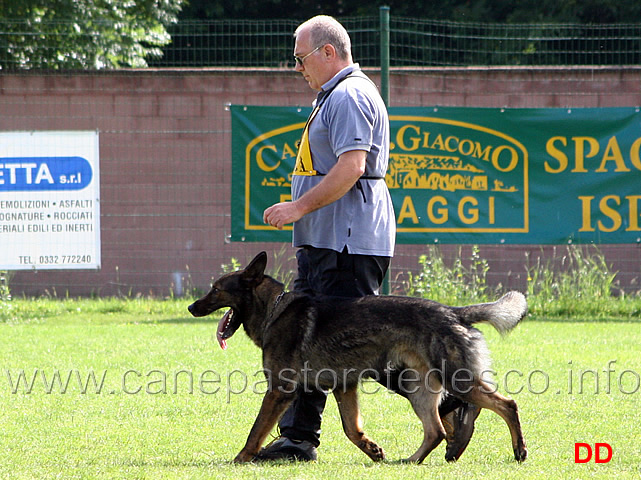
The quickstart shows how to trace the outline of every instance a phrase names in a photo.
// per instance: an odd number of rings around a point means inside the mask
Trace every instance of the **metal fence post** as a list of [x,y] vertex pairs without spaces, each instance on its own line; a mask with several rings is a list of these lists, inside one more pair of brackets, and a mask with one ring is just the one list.
[[[380,14],[380,67],[381,83],[380,87],[381,91],[381,95],[386,106],[389,107],[389,49],[389,26],[390,6],[381,6],[379,10]],[[383,280],[382,289],[382,293],[389,296],[390,290],[390,285],[389,270]]]
[[381,95],[387,107],[389,107],[389,67],[390,61],[389,30],[390,6],[381,6],[379,10],[380,12],[380,46],[381,90]]

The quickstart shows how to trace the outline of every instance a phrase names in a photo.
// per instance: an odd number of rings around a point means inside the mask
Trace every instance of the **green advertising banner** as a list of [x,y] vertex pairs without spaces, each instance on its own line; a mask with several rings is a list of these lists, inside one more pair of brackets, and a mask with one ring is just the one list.
[[[641,115],[639,108],[521,109],[394,107],[389,109],[391,129],[390,159],[386,179],[395,206],[398,242],[409,244],[443,243],[494,244],[641,243]],[[262,222],[263,211],[271,204],[290,199],[290,184],[297,144],[310,109],[292,107],[232,106],[232,241],[291,241],[290,225],[280,232]]]

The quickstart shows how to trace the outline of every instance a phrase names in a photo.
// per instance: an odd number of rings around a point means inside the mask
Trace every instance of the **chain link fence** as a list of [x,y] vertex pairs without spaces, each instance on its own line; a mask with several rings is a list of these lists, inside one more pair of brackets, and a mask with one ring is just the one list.
[[[397,17],[391,16],[390,21],[390,67],[438,66],[595,65],[636,65],[641,63],[641,24],[591,25],[569,24],[484,24]],[[170,29],[172,43],[163,50],[163,57],[150,61],[151,65],[162,67],[205,67],[209,66],[260,67],[292,67],[291,54],[293,46],[292,33],[301,21],[289,20],[227,20],[202,22],[182,22]],[[380,26],[378,17],[364,17],[340,19],[351,35],[356,59],[362,66],[371,67],[380,65]]]
[[[592,25],[574,24],[501,24],[456,22],[391,16],[389,24],[391,67],[440,66],[593,65],[636,65],[641,63],[641,23]],[[301,20],[230,20],[181,21],[167,29],[172,41],[160,49],[150,49],[147,56],[147,65],[155,67],[291,67],[292,33]],[[29,64],[51,68],[58,61],[61,67],[78,65],[77,58],[82,52],[65,56],[60,46],[82,45],[86,49],[102,40],[84,32],[81,24],[44,22],[35,33],[32,25],[15,22],[0,22],[0,64],[5,69],[31,68]],[[380,66],[380,20],[378,16],[340,18],[352,37],[355,59],[366,67]],[[37,58],[48,58],[47,62],[36,62]]]

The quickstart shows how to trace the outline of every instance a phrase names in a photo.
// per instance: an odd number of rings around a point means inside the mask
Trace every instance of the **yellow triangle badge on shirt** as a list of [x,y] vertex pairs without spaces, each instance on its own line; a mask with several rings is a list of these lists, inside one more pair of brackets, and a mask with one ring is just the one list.
[[308,127],[306,126],[303,133],[297,155],[293,175],[299,175],[314,176],[318,173],[314,170],[308,136]]

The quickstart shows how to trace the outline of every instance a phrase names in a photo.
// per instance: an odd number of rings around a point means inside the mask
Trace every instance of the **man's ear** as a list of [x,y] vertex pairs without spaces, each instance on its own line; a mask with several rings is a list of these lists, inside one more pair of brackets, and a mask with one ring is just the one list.
[[338,55],[334,46],[328,43],[328,44],[324,45],[322,49],[321,50],[322,54],[325,58],[326,59],[330,59],[334,58]]

